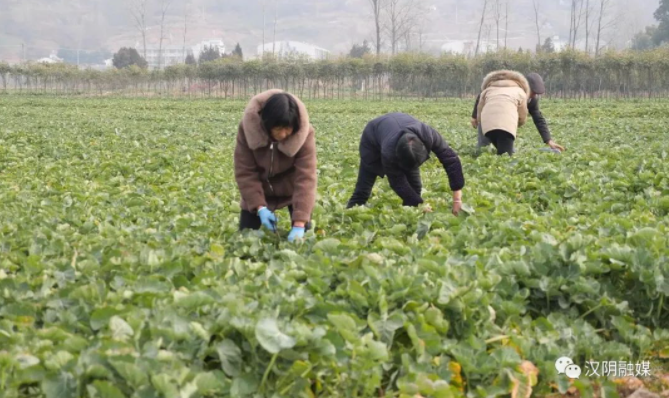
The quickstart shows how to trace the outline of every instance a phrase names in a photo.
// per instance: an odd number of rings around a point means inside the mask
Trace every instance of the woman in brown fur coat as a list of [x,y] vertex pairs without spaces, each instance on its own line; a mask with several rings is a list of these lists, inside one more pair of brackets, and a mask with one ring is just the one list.
[[292,228],[288,238],[290,242],[304,237],[305,230],[309,229],[312,212],[315,204],[317,183],[315,133],[309,122],[309,116],[303,103],[296,97],[280,90],[269,90],[254,97],[247,106],[238,131],[234,160],[235,175],[241,196],[240,229],[258,229],[262,226],[276,232],[277,219],[274,211],[288,206],[292,221]]
[[524,125],[527,119],[528,111],[527,105],[530,94],[530,87],[526,78],[520,73],[507,70],[503,70],[489,73],[482,83],[482,91],[478,105],[477,116],[483,135],[491,141],[500,155],[505,153],[512,154],[518,127]]

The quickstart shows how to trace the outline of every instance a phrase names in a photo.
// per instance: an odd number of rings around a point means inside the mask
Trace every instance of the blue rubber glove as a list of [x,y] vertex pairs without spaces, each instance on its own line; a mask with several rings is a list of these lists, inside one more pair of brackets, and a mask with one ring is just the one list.
[[274,213],[265,207],[261,207],[258,211],[258,215],[260,219],[263,226],[273,232],[276,232],[277,219]]
[[290,232],[289,236],[288,237],[288,241],[292,243],[293,242],[297,239],[303,239],[305,234],[305,228],[303,227],[298,227],[294,226]]

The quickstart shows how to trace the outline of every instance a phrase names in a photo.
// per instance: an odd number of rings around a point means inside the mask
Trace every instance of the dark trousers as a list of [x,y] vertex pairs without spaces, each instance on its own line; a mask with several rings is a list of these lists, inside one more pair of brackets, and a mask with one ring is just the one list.
[[[257,230],[261,228],[261,221],[259,216],[255,213],[246,210],[242,210],[240,215],[240,219],[239,230],[250,229]],[[288,209],[292,220],[293,207],[289,205]],[[311,228],[311,224],[309,221],[305,226],[305,230],[309,230]]]
[[485,134],[485,137],[490,140],[497,150],[498,155],[508,154],[510,156],[514,153],[514,145],[515,137],[510,133],[506,131],[502,130],[493,130]]
[[[351,208],[355,206],[366,204],[370,197],[378,175],[361,165],[359,169],[359,173],[354,192],[347,204],[347,208]],[[422,182],[419,167],[405,172],[406,177],[411,187],[420,195],[422,188]]]

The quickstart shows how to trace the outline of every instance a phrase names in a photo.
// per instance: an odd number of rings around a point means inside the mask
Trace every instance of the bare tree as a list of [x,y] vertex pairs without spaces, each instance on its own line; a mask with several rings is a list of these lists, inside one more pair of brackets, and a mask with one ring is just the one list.
[[570,6],[570,20],[569,33],[568,44],[569,48],[571,46],[574,28],[575,16],[576,0],[572,0]]
[[272,45],[273,51],[272,50],[273,56],[275,56],[276,38],[276,31],[278,16],[278,0],[276,0],[275,3],[275,15],[274,19],[273,36],[273,47]]
[[589,54],[589,40],[590,36],[591,20],[590,16],[591,14],[590,0],[586,0],[585,13],[585,50],[586,54]]
[[479,56],[478,55],[480,48],[481,36],[484,23],[485,19],[488,1],[489,0],[484,0],[483,9],[479,26],[476,48],[475,49],[475,56]]
[[417,17],[416,7],[417,7],[415,0],[387,0],[388,32],[390,38],[392,54],[395,55],[398,49],[398,45],[401,38],[411,31],[413,23],[414,23]]
[[425,29],[423,24],[419,24],[417,33],[418,41],[418,48],[420,53],[424,52],[423,51],[424,43]]
[[535,21],[537,37],[537,48],[541,48],[542,43],[541,40],[540,24],[539,19],[539,12],[538,7],[537,0],[533,0],[534,11],[535,15]]
[[413,34],[412,30],[406,30],[403,36],[404,44],[404,50],[407,52],[411,52],[413,48],[412,45],[412,38]]
[[571,4],[570,23],[569,46],[573,49],[575,48],[579,30],[580,29],[583,15],[584,0],[572,0]]
[[183,57],[183,61],[185,64],[187,55],[186,52],[186,43],[187,39],[188,23],[190,7],[190,1],[186,1],[184,5],[184,21],[183,42],[183,47],[182,51]]
[[504,48],[507,49],[508,37],[509,28],[508,30],[509,14],[509,2],[508,0],[506,1],[505,10],[505,33],[504,44]]
[[500,0],[495,0],[494,17],[495,22],[496,26],[496,50],[499,51],[500,47],[500,21],[502,16],[501,13],[501,5]]
[[582,21],[584,13],[584,9],[585,1],[587,0],[579,0],[579,8],[578,15],[575,26],[574,37],[574,41],[572,47],[573,48],[577,47],[576,46],[576,41],[579,30],[580,29],[582,25]]
[[171,0],[161,0],[161,11],[160,34],[159,44],[158,59],[158,69],[162,69],[162,64],[163,58],[162,53],[162,49],[164,38],[165,24],[165,20],[166,14],[171,4]]
[[382,39],[381,34],[381,17],[383,6],[386,2],[383,0],[368,0],[370,5],[372,6],[373,15],[375,24],[376,42],[376,51],[377,57],[381,52],[381,43]]
[[128,8],[132,18],[133,24],[140,33],[142,38],[143,46],[143,54],[145,61],[147,56],[146,49],[146,39],[147,29],[146,20],[147,4],[148,0],[129,0]]
[[262,7],[263,21],[262,45],[262,52],[261,57],[264,57],[265,51],[265,47],[266,39],[265,41],[266,15],[266,1],[262,1],[261,3]]
[[[405,51],[410,52],[415,50],[415,44],[417,43],[419,52],[422,52],[424,43],[425,27],[430,25],[428,21],[429,17],[428,10],[420,0],[413,0],[409,6],[406,16],[404,26]],[[414,41],[414,36],[417,39]]]
[[604,23],[604,21],[611,5],[611,0],[600,0],[600,6],[597,25],[598,23],[597,31],[595,49],[595,55],[598,56],[601,49],[601,37],[603,30],[609,27],[614,23],[612,21],[608,23]]

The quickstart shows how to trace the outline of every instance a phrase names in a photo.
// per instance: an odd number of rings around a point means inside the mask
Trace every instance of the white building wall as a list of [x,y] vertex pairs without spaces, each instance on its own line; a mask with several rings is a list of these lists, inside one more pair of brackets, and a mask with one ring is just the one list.
[[[156,69],[160,66],[161,68],[184,63],[185,59],[183,47],[170,46],[162,49],[162,58],[160,55],[161,52],[158,47],[151,47],[146,49],[146,60],[150,69]],[[191,53],[191,49],[186,48],[186,56]]]
[[292,56],[305,56],[311,60],[321,60],[329,58],[330,51],[307,43],[292,41],[280,41],[278,42],[266,43],[264,46],[260,44],[257,48],[257,54],[260,58],[265,53],[273,53],[279,58],[284,58]]

